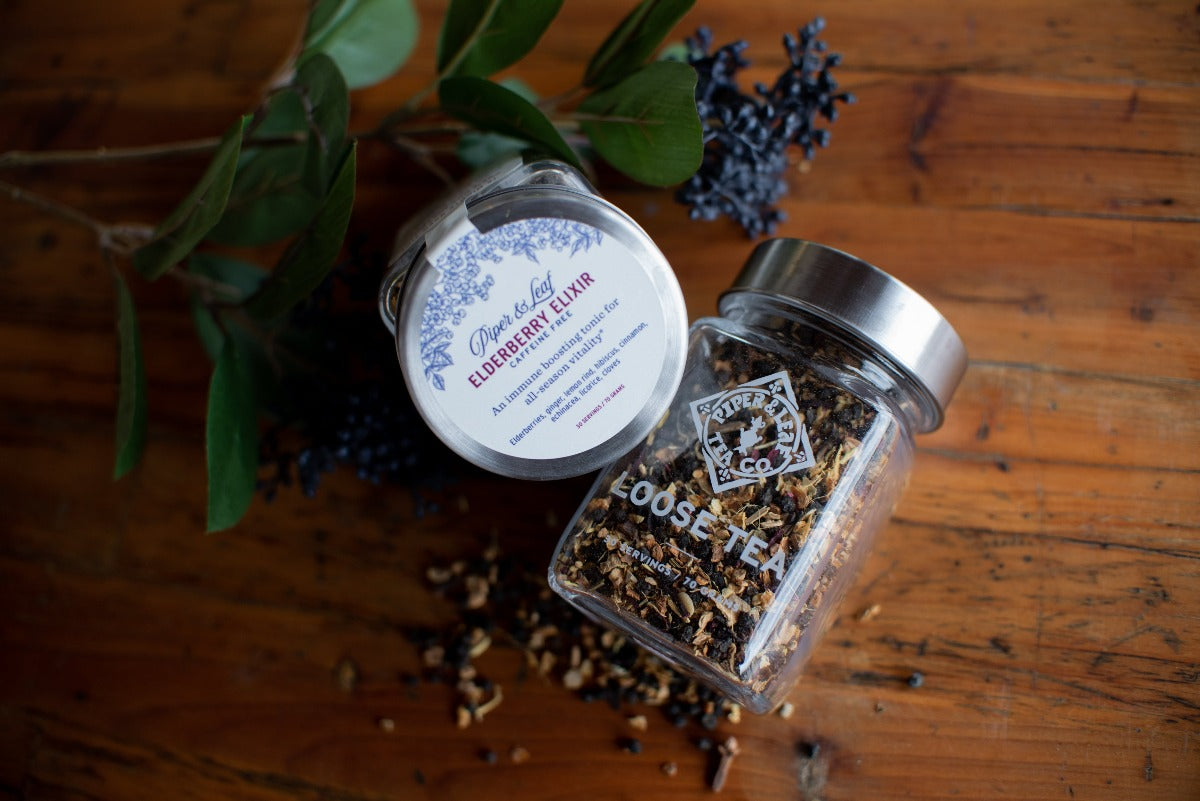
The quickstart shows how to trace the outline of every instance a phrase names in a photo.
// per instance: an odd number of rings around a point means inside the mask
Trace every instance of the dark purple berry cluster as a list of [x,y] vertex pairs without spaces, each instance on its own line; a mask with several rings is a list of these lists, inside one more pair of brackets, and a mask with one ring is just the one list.
[[837,103],[854,103],[853,94],[837,91],[837,83],[829,72],[841,63],[839,54],[826,52],[826,44],[818,38],[824,27],[824,19],[818,18],[799,29],[797,36],[785,35],[783,41],[790,63],[771,86],[756,84],[753,95],[742,92],[736,74],[750,63],[741,55],[748,44],[741,40],[712,50],[712,33],[705,27],[687,40],[688,61],[698,73],[696,100],[704,131],[705,151],[700,169],[677,191],[676,200],[691,207],[692,219],[712,220],[723,214],[737,221],[750,236],[770,235],[785,215],[773,205],[788,190],[784,176],[789,165],[789,147],[799,146],[805,159],[813,159],[815,147],[825,147],[829,141],[829,130],[813,126],[818,115],[833,123],[837,116]]
[[289,320],[288,340],[305,348],[306,369],[292,371],[283,377],[276,401],[269,410],[278,423],[260,440],[260,489],[269,500],[281,487],[297,485],[306,496],[315,496],[324,475],[342,466],[352,469],[359,478],[375,483],[397,483],[417,490],[436,487],[455,475],[465,465],[435,439],[412,404],[396,358],[393,342],[377,319],[373,301],[386,260],[379,254],[365,253],[361,241],[349,241],[350,256]]
[[323,475],[342,465],[351,467],[359,478],[375,483],[386,481],[403,481],[419,476],[423,445],[413,433],[413,427],[423,425],[401,395],[399,400],[388,396],[387,390],[373,383],[349,380],[343,385],[343,392],[327,392],[323,407],[290,422],[297,430],[301,443],[295,451],[286,451],[279,447],[278,433],[267,441],[263,453],[276,472],[263,484],[268,494],[277,484],[291,484],[293,468],[295,481],[306,496],[315,496]]

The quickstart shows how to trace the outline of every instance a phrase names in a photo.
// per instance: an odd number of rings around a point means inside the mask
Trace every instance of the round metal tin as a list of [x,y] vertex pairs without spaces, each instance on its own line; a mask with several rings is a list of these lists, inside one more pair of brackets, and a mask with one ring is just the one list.
[[424,220],[400,233],[392,266],[380,292],[380,314],[395,334],[398,357],[410,395],[429,428],[457,454],[488,471],[517,478],[545,480],[579,475],[606,465],[643,439],[666,411],[683,372],[688,324],[683,297],[670,265],[648,235],[627,214],[598,196],[582,176],[560,161],[516,159],[489,171],[435,207]]

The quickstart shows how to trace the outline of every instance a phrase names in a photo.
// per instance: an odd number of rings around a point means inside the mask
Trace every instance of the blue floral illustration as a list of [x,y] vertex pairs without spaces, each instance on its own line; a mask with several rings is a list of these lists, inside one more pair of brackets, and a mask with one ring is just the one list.
[[600,231],[583,223],[557,218],[534,218],[515,221],[483,234],[473,230],[450,245],[433,262],[440,275],[426,303],[419,343],[426,377],[435,389],[444,391],[446,383],[440,371],[454,364],[448,350],[454,339],[455,329],[467,315],[466,307],[478,300],[486,301],[496,281],[491,273],[482,273],[485,265],[495,265],[510,257],[523,256],[535,263],[539,263],[538,255],[547,251],[567,252],[569,257],[600,243],[602,236]]

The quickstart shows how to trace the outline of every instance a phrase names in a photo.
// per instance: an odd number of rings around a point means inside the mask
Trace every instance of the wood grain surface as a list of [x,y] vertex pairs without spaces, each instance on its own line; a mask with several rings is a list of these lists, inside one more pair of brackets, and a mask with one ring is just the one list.
[[[1200,11],[1192,1],[846,0],[825,5],[700,0],[678,32],[709,24],[717,40],[748,39],[752,78],[766,79],[784,63],[778,37],[820,13],[828,19],[826,38],[845,58],[840,80],[860,98],[833,127],[832,146],[794,178],[780,234],[818,240],[874,262],[924,293],[960,330],[973,359],[942,430],[922,438],[908,491],[790,700],[797,712],[721,724],[743,744],[722,796],[731,799],[1194,799],[1200,796]],[[619,750],[626,717],[534,677],[518,683],[520,654],[495,648],[480,663],[506,684],[506,700],[482,725],[456,729],[449,688],[400,681],[420,664],[404,628],[445,623],[454,613],[425,587],[427,565],[480,550],[491,534],[531,564],[544,564],[588,480],[530,484],[472,474],[435,494],[441,511],[420,515],[409,492],[335,475],[313,501],[286,492],[227,533],[204,536],[203,416],[209,368],[178,287],[134,281],[149,376],[150,430],[145,462],[123,481],[111,481],[116,374],[112,283],[90,231],[0,198],[0,797],[27,799],[707,799],[708,757],[693,745],[701,730],[677,730],[652,712],[640,756]],[[306,4],[300,0],[0,1],[0,151],[135,146],[216,135],[254,103],[300,33]],[[110,221],[157,221],[185,193],[205,162],[193,157],[133,163],[3,170],[0,178]],[[667,191],[639,189],[611,176],[600,188],[651,232],[675,267],[694,318],[708,314],[752,246],[730,222],[692,223]],[[385,249],[396,227],[438,191],[437,181],[389,150],[368,143],[362,147],[353,234]],[[545,95],[570,87],[600,39],[633,0],[572,0],[519,74]],[[354,95],[352,128],[366,129],[428,81],[443,2],[418,1],[423,27],[419,48],[400,77]],[[335,679],[345,661],[359,671],[352,691]],[[520,765],[503,756],[517,744],[532,756]],[[485,747],[503,755],[497,766],[478,759]]]

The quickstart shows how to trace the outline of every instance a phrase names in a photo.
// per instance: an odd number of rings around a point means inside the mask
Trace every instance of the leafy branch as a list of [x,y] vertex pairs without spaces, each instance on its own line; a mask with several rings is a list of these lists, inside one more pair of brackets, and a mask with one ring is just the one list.
[[[146,161],[209,153],[217,149],[222,141],[222,137],[205,137],[185,141],[119,148],[74,149],[53,151],[10,151],[0,154],[0,168],[13,167],[54,166],[89,163],[114,163],[126,161]],[[292,135],[275,139],[261,138],[253,140],[255,145],[263,147],[291,144],[301,141]]]
[[[113,224],[0,180],[0,194],[91,230],[114,274],[119,366],[114,476],[121,477],[136,466],[147,439],[146,377],[133,292],[115,259],[128,258],[135,272],[148,282],[169,276],[186,290],[197,334],[214,361],[206,424],[209,531],[228,528],[242,518],[252,499],[258,466],[259,418],[277,403],[285,366],[276,355],[289,352],[296,339],[288,324],[289,313],[322,283],[341,251],[354,201],[357,141],[382,139],[443,177],[447,176],[432,154],[444,152],[449,136],[460,159],[472,167],[529,146],[582,166],[581,144],[636,181],[658,186],[679,184],[699,168],[703,149],[692,68],[682,63],[646,62],[695,0],[643,0],[617,25],[592,58],[577,88],[540,102],[530,88],[512,80],[496,82],[490,76],[516,63],[533,49],[560,10],[563,0],[451,0],[439,33],[435,74],[429,84],[368,132],[352,136],[348,130],[349,92],[390,77],[405,64],[418,39],[418,19],[410,0],[316,0],[308,16],[302,47],[253,112],[234,121],[220,137],[126,148],[0,154],[0,170],[59,164],[122,162],[211,153],[205,172],[174,210],[156,226]],[[289,242],[271,270],[221,255],[221,246],[259,246]]]
[[94,233],[103,253],[127,256],[149,239],[152,233],[151,226],[134,225],[108,224],[94,218],[78,209],[58,202],[4,181],[0,181],[0,192],[15,201],[30,206],[50,215],[86,228]]

